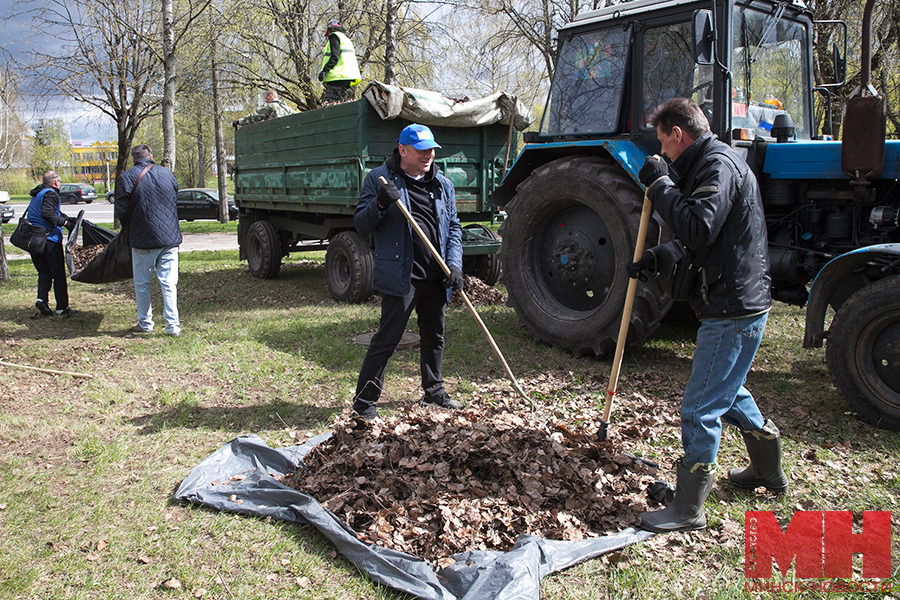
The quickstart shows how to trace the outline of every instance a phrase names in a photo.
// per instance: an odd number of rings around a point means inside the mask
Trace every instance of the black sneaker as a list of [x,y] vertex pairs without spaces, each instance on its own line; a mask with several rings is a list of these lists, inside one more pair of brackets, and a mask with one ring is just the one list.
[[56,316],[67,317],[74,314],[79,312],[78,310],[70,307],[66,307],[65,309],[56,309]]
[[378,412],[375,406],[371,406],[361,411],[362,412],[356,411],[358,415],[362,418],[367,421],[372,421],[378,416]]
[[427,404],[431,404],[448,409],[457,409],[461,408],[461,404],[450,397],[445,390],[439,393],[432,395],[425,395],[420,401],[420,406],[426,406]]
[[51,310],[46,302],[42,300],[37,300],[35,303],[35,307],[39,310],[41,315],[45,317],[53,314]]

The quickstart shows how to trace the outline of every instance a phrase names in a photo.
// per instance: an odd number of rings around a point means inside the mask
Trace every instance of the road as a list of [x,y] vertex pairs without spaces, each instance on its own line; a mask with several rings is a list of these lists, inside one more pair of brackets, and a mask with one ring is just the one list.
[[[84,210],[85,213],[84,218],[93,223],[113,223],[113,218],[114,205],[107,202],[101,198],[94,201],[90,204],[80,203],[76,205],[70,204],[63,204],[59,207],[63,213],[72,217],[77,217],[79,211]],[[28,205],[23,203],[16,203],[12,205],[15,210],[15,217],[9,222],[14,222],[18,223],[19,218],[23,215],[27,209]]]

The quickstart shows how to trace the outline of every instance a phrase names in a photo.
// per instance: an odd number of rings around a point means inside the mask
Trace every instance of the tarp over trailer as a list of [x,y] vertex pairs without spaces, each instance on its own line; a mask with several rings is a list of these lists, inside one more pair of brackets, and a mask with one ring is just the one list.
[[[483,600],[540,599],[540,579],[552,573],[651,537],[652,533],[629,528],[614,535],[578,541],[554,541],[522,535],[509,552],[489,551],[471,551],[454,555],[455,564],[436,571],[425,561],[415,556],[359,541],[354,532],[335,515],[309,495],[279,483],[276,478],[294,472],[303,466],[302,459],[319,443],[329,438],[331,434],[327,432],[299,446],[272,449],[259,436],[251,435],[237,437],[194,467],[175,493],[175,499],[201,504],[226,511],[311,525],[331,541],[341,554],[376,582],[428,600]],[[231,480],[236,474],[244,477]]]

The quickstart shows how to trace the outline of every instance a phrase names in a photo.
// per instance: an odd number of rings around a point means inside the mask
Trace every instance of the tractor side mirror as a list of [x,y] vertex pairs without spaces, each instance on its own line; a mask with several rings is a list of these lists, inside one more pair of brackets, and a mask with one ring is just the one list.
[[841,56],[841,52],[837,43],[833,43],[832,50],[832,62],[833,62],[835,82],[839,85],[845,83],[846,73],[846,60]]
[[693,12],[692,24],[693,56],[695,63],[702,65],[711,65],[714,61],[713,47],[714,39],[712,11],[707,9],[699,9]]

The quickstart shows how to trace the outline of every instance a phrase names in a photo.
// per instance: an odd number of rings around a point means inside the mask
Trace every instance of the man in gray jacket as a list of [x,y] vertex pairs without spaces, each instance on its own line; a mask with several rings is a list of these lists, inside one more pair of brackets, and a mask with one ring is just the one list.
[[[678,98],[662,104],[650,117],[650,124],[656,127],[663,154],[672,161],[671,169],[680,176],[676,185],[669,176],[669,166],[657,157],[649,157],[638,174],[656,211],[695,257],[708,246],[712,247],[689,302],[701,324],[681,410],[681,426],[684,457],[676,463],[677,487],[673,501],[666,509],[640,514],[642,528],[657,532],[689,530],[707,527],[703,505],[713,485],[723,422],[739,428],[751,459],[747,469],[731,469],[729,479],[738,486],[749,489],[764,487],[775,494],[787,491],[788,481],[781,465],[781,440],[777,426],[763,417],[751,393],[743,386],[761,341],[771,303],[767,232],[757,180],[747,164],[731,147],[715,138],[701,109],[689,99]],[[633,278],[654,261],[652,249],[627,269]]]
[[138,322],[132,329],[135,333],[147,333],[153,331],[154,325],[150,296],[150,287],[154,272],[160,284],[163,300],[163,315],[166,323],[165,334],[177,337],[181,332],[177,303],[178,263],[178,248],[182,241],[177,211],[176,199],[178,184],[172,172],[167,168],[154,164],[149,146],[140,143],[130,151],[135,165],[121,175],[116,186],[115,212],[120,221],[128,227],[133,266]]

